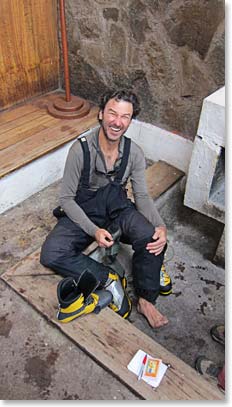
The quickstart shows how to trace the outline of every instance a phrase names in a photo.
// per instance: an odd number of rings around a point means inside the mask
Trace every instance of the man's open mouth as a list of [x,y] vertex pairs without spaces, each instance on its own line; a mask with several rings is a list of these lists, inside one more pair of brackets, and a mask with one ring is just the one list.
[[119,127],[120,128],[111,126],[110,125],[110,129],[114,131],[112,132],[120,132],[122,129]]

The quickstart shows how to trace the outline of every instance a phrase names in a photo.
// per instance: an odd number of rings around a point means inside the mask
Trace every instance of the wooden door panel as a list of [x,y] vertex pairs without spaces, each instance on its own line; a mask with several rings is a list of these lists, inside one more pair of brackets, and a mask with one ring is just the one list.
[[57,31],[57,0],[0,0],[0,110],[36,95],[42,94],[57,88],[59,81],[59,51]]

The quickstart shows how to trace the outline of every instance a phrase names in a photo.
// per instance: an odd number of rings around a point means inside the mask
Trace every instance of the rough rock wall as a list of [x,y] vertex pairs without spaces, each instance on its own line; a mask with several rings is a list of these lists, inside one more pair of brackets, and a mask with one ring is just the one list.
[[69,51],[69,58],[71,85],[71,92],[97,102],[101,93],[109,88],[126,86],[132,88],[140,97],[142,108],[139,119],[193,139],[197,129],[203,98],[207,96],[224,85],[224,0],[66,0],[66,17]]

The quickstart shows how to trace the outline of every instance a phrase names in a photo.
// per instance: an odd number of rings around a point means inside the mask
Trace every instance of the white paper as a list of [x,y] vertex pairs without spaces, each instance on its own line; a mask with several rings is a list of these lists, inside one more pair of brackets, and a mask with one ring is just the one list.
[[[140,372],[141,367],[144,357],[146,354],[143,350],[138,350],[128,365],[127,368],[132,372],[138,376]],[[156,378],[154,378],[142,377],[141,380],[143,380],[153,387],[158,387],[168,367],[168,366],[161,362],[159,368],[158,373]],[[153,358],[155,357],[148,354],[147,355],[147,357]]]

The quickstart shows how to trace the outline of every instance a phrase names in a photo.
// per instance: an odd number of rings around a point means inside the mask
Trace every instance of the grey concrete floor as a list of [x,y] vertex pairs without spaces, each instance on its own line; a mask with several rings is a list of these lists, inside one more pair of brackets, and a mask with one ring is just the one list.
[[[118,258],[127,270],[128,289],[134,305],[129,319],[134,325],[193,367],[196,356],[205,355],[220,364],[224,362],[224,348],[212,340],[209,333],[211,326],[225,321],[225,269],[213,264],[212,260],[223,229],[223,225],[188,208],[183,206],[183,196],[181,183],[179,182],[157,200],[156,204],[168,228],[169,247],[166,258],[166,267],[173,281],[173,294],[167,297],[159,297],[156,307],[169,318],[169,325],[157,330],[151,329],[144,317],[136,312],[136,299],[134,295],[130,273],[132,250],[123,244]],[[129,389],[85,354],[71,341],[1,280],[0,285],[1,308],[0,315],[1,374],[0,395],[2,400],[134,400],[138,399]],[[58,182],[35,195],[0,216],[1,235],[0,240],[0,274],[42,245],[44,238],[55,223],[51,210],[56,206],[60,183]]]

